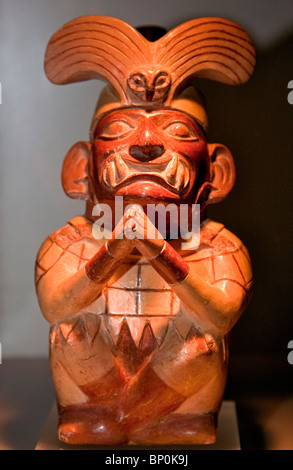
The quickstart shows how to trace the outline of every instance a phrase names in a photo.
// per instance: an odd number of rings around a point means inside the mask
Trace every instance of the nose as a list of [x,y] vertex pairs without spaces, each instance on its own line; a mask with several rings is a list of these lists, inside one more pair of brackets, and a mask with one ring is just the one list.
[[163,145],[155,144],[157,145],[151,144],[146,144],[142,145],[132,145],[129,150],[129,154],[134,158],[142,162],[147,162],[159,157],[163,154],[165,150]]

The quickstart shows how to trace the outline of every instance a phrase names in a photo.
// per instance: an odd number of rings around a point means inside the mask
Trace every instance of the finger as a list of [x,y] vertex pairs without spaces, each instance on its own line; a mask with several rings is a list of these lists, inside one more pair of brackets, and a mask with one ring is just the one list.
[[125,217],[128,218],[132,217],[136,217],[140,214],[142,217],[144,214],[144,212],[141,206],[137,204],[133,204],[129,206],[128,206],[125,212]]
[[124,233],[125,237],[129,240],[133,240],[136,236],[136,229],[137,227],[135,221],[132,219],[130,219],[125,225],[124,229]]
[[141,254],[149,260],[150,260],[157,257],[158,255],[162,250],[165,244],[165,240],[163,238],[159,240],[150,239],[146,239],[142,240],[143,239],[134,238],[133,241],[134,246],[139,250]]

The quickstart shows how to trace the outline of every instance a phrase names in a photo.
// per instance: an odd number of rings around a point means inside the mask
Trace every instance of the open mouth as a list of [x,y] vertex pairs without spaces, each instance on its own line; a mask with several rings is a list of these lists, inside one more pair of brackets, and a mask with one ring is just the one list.
[[172,158],[159,163],[148,163],[129,160],[129,159],[116,154],[107,161],[104,167],[102,177],[105,184],[111,188],[116,188],[132,178],[139,178],[140,176],[148,180],[160,180],[165,183],[170,190],[181,194],[185,192],[189,184],[190,174],[188,165],[178,155],[174,155]]

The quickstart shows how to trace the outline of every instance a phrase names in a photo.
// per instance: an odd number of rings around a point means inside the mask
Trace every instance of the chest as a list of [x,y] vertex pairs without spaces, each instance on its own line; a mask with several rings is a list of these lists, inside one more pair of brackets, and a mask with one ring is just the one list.
[[170,287],[158,273],[153,268],[150,264],[143,260],[138,263],[123,263],[121,267],[103,291],[101,301],[104,303],[105,313],[116,315],[160,316],[164,315],[171,316],[178,314],[180,309],[180,301]]

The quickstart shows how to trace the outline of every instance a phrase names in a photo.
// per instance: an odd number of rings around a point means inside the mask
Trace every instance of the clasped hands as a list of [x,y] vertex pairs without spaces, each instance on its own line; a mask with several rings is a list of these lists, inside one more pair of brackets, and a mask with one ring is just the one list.
[[163,237],[144,212],[141,206],[134,204],[133,203],[125,212],[122,218],[115,228],[110,239],[107,242],[107,249],[112,256],[118,260],[125,258],[129,254],[136,248],[141,254],[143,256],[149,260],[158,256],[163,249],[166,243]]

